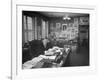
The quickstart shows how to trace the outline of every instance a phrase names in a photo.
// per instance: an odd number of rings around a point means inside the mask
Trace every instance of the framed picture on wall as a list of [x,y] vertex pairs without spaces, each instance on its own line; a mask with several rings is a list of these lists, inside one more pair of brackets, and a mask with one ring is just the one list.
[[61,23],[56,23],[56,29],[57,31],[61,31]]
[[[97,41],[91,39],[95,39],[95,35],[94,34],[90,29],[95,30],[95,8],[93,7],[88,7],[69,5],[53,4],[35,3],[31,3],[33,2],[28,3],[24,1],[16,2],[16,0],[12,0],[14,1],[12,4],[12,28],[12,50],[11,57],[12,55],[11,68],[11,76],[12,80],[17,80],[21,79],[22,80],[30,78],[34,79],[37,78],[49,78],[54,77],[71,75],[88,74],[96,71],[95,65],[94,60],[95,62],[95,57],[96,53],[94,56],[95,51],[95,47],[94,43]],[[73,58],[76,59],[71,61],[74,61],[70,63],[70,58],[67,56],[73,51],[71,51],[71,47],[65,48],[62,46],[66,44],[62,39],[60,43],[59,44],[61,45],[56,45],[47,49],[41,48],[41,43],[43,39],[41,39],[41,35],[43,34],[47,34],[47,35],[51,33],[55,33],[55,30],[53,29],[57,28],[58,32],[62,27],[62,33],[64,33],[64,38],[67,37],[70,43],[71,39],[71,34],[74,33],[74,32],[71,33],[72,23],[69,23],[70,25],[69,31],[64,31],[67,30],[68,26],[66,23],[69,22],[71,22],[67,20],[63,20],[63,17],[67,15],[74,18],[73,16],[87,16],[89,17],[90,20],[88,29],[89,29],[90,33],[89,31],[88,37],[89,36],[87,40],[89,41],[91,40],[91,46],[87,43],[87,55],[84,59],[84,56],[76,56],[79,58]],[[48,22],[48,25],[44,24],[46,23],[42,21],[44,20]],[[59,34],[57,33],[58,38],[60,35],[62,36],[59,32]],[[66,54],[62,53],[66,50]],[[28,16],[30,16],[29,20],[28,20]],[[28,29],[28,26],[30,26],[30,29]],[[65,23],[65,24],[60,25],[62,24],[60,23]],[[49,39],[46,41],[49,42]],[[30,23],[29,21],[30,19],[31,21]],[[58,20],[60,21],[62,22],[58,22]],[[26,45],[23,47],[22,45]],[[92,36],[90,35],[89,34],[92,34]],[[88,15],[93,15],[91,16]],[[88,20],[83,20],[86,21]],[[48,31],[43,31],[46,30]],[[39,42],[38,40],[39,37]],[[24,44],[29,44],[27,45]],[[91,48],[92,45],[92,50]],[[83,51],[85,50],[80,50]],[[82,61],[84,62],[79,62]],[[38,20],[39,18],[39,22]],[[25,26],[25,30],[24,28]],[[35,44],[35,48],[34,46]],[[68,64],[67,62],[68,60]]]
[[67,24],[62,24],[62,30],[66,30],[68,26]]

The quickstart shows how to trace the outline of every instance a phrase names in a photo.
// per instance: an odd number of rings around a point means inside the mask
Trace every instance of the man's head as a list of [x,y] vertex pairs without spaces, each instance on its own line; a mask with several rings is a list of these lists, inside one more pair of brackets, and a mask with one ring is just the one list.
[[49,41],[47,38],[44,38],[42,41],[45,46],[46,46]]

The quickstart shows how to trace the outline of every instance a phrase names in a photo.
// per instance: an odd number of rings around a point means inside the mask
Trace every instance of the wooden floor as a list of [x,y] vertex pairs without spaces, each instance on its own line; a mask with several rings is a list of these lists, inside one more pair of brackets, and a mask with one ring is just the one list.
[[81,46],[77,48],[76,49],[73,45],[72,48],[72,50],[69,56],[68,62],[67,60],[64,66],[65,67],[70,66],[68,67],[73,66],[89,66],[89,51],[87,47],[85,46]]

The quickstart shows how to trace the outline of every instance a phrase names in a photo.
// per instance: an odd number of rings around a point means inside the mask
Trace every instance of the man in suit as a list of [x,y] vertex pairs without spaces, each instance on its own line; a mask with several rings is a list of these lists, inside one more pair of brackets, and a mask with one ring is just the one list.
[[41,40],[35,40],[32,42],[31,49],[31,55],[32,53],[33,57],[36,57],[42,54],[44,54],[44,51],[48,50],[48,49],[53,47],[53,46],[50,41],[46,38],[45,38]]

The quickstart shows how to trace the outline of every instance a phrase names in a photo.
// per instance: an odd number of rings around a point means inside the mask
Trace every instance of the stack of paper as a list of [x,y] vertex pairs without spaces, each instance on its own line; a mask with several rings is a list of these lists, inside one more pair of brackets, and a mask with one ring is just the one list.
[[32,59],[33,60],[28,61],[23,64],[23,69],[29,69],[36,66],[43,58],[41,57],[36,57]]
[[55,53],[59,53],[60,52],[61,53],[62,48],[60,48],[56,46],[52,47],[54,48],[47,50],[49,51],[45,51],[45,55],[54,55]]
[[47,56],[43,55],[40,55],[39,57],[44,59],[48,59]]
[[42,60],[44,58],[38,57],[36,57],[32,59],[32,62],[33,64],[38,62]]
[[28,61],[26,62],[22,65],[23,69],[28,69],[32,68],[33,64],[32,66],[32,61]]
[[53,55],[54,53],[55,52],[49,51],[45,51],[45,55]]
[[42,55],[38,56],[44,59],[55,60],[56,59],[56,55],[48,56]]
[[56,56],[47,56],[47,58],[51,60],[55,60],[56,58]]

